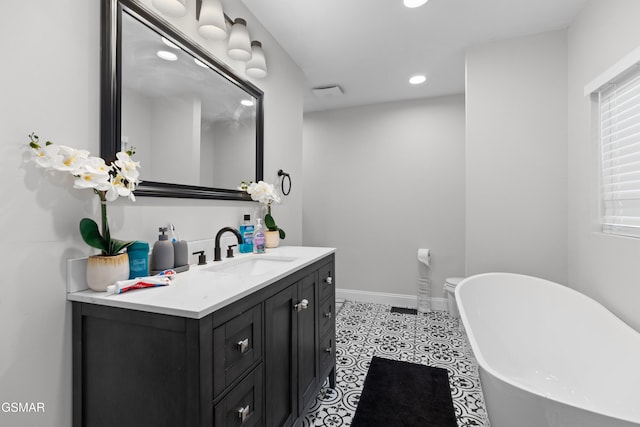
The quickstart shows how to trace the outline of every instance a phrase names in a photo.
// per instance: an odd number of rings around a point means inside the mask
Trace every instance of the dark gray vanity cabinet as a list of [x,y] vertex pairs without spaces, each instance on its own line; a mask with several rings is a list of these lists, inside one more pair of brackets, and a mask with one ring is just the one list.
[[301,418],[327,377],[335,385],[335,325],[333,321],[334,295],[333,282],[334,254],[330,255],[200,319],[190,318],[73,301],[73,423],[74,427],[117,426],[217,427],[238,426],[246,427],[261,426],[277,427],[301,425]]

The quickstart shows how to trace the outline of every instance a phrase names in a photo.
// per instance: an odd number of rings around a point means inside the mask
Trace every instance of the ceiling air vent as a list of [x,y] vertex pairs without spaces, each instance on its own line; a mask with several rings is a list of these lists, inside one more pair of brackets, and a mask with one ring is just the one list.
[[336,86],[320,87],[312,88],[312,91],[315,96],[319,98],[326,98],[337,97],[343,95],[343,91],[339,86],[335,85]]

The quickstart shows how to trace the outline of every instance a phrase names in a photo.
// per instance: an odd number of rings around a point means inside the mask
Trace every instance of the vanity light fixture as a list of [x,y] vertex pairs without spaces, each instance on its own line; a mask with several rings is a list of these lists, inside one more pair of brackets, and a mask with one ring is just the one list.
[[409,79],[409,83],[413,85],[416,85],[424,83],[426,80],[426,76],[424,75],[414,75]]
[[243,61],[248,61],[251,57],[251,40],[246,25],[246,21],[241,18],[236,18],[232,26],[229,35],[228,56],[233,59]]
[[246,74],[251,77],[258,78],[263,78],[267,76],[267,70],[265,57],[261,42],[257,41],[251,41],[251,59],[247,62],[246,67]]
[[167,51],[158,51],[157,54],[157,56],[165,60],[170,61],[175,61],[177,60],[177,56],[175,53]]
[[416,8],[425,4],[429,0],[404,0],[404,5],[409,8]]
[[249,107],[254,105],[254,102],[252,100],[248,99],[243,99],[242,101],[241,99],[241,104],[245,106]]
[[162,13],[168,16],[173,17],[180,17],[185,15],[187,10],[186,4],[186,0],[152,0],[152,6]]
[[198,29],[199,34],[208,39],[219,40],[224,40],[227,36],[227,27],[224,14],[220,0],[202,0],[200,12],[198,19],[199,22]]

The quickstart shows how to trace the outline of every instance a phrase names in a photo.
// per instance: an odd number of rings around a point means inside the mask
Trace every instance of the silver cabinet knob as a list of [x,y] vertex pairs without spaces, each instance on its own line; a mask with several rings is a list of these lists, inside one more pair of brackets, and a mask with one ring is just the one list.
[[332,317],[332,313],[330,312],[326,312],[328,313],[324,313],[324,317],[326,318],[330,318]]
[[325,280],[325,281],[328,285],[332,285],[333,284],[333,280],[331,276],[328,276]]
[[327,353],[331,354],[332,352],[332,347],[328,347],[324,349],[324,352]]
[[236,343],[236,347],[242,354],[246,352],[249,348],[249,340],[248,338],[244,338],[246,339],[240,341]]
[[237,410],[237,414],[242,423],[251,415],[250,410],[250,405],[248,404],[244,407],[242,407]]
[[294,305],[294,309],[299,312],[303,310],[308,308],[309,301],[306,299],[304,299],[299,302],[299,303]]

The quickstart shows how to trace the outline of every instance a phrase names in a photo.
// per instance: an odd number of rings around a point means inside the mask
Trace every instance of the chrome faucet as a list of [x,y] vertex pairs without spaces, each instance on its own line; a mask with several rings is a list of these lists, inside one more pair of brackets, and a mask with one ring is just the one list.
[[235,234],[238,240],[238,244],[242,244],[243,242],[242,236],[240,235],[239,231],[234,228],[230,227],[224,227],[218,231],[215,238],[214,257],[214,261],[221,261],[221,256],[220,239],[222,235],[226,232],[231,232]]

